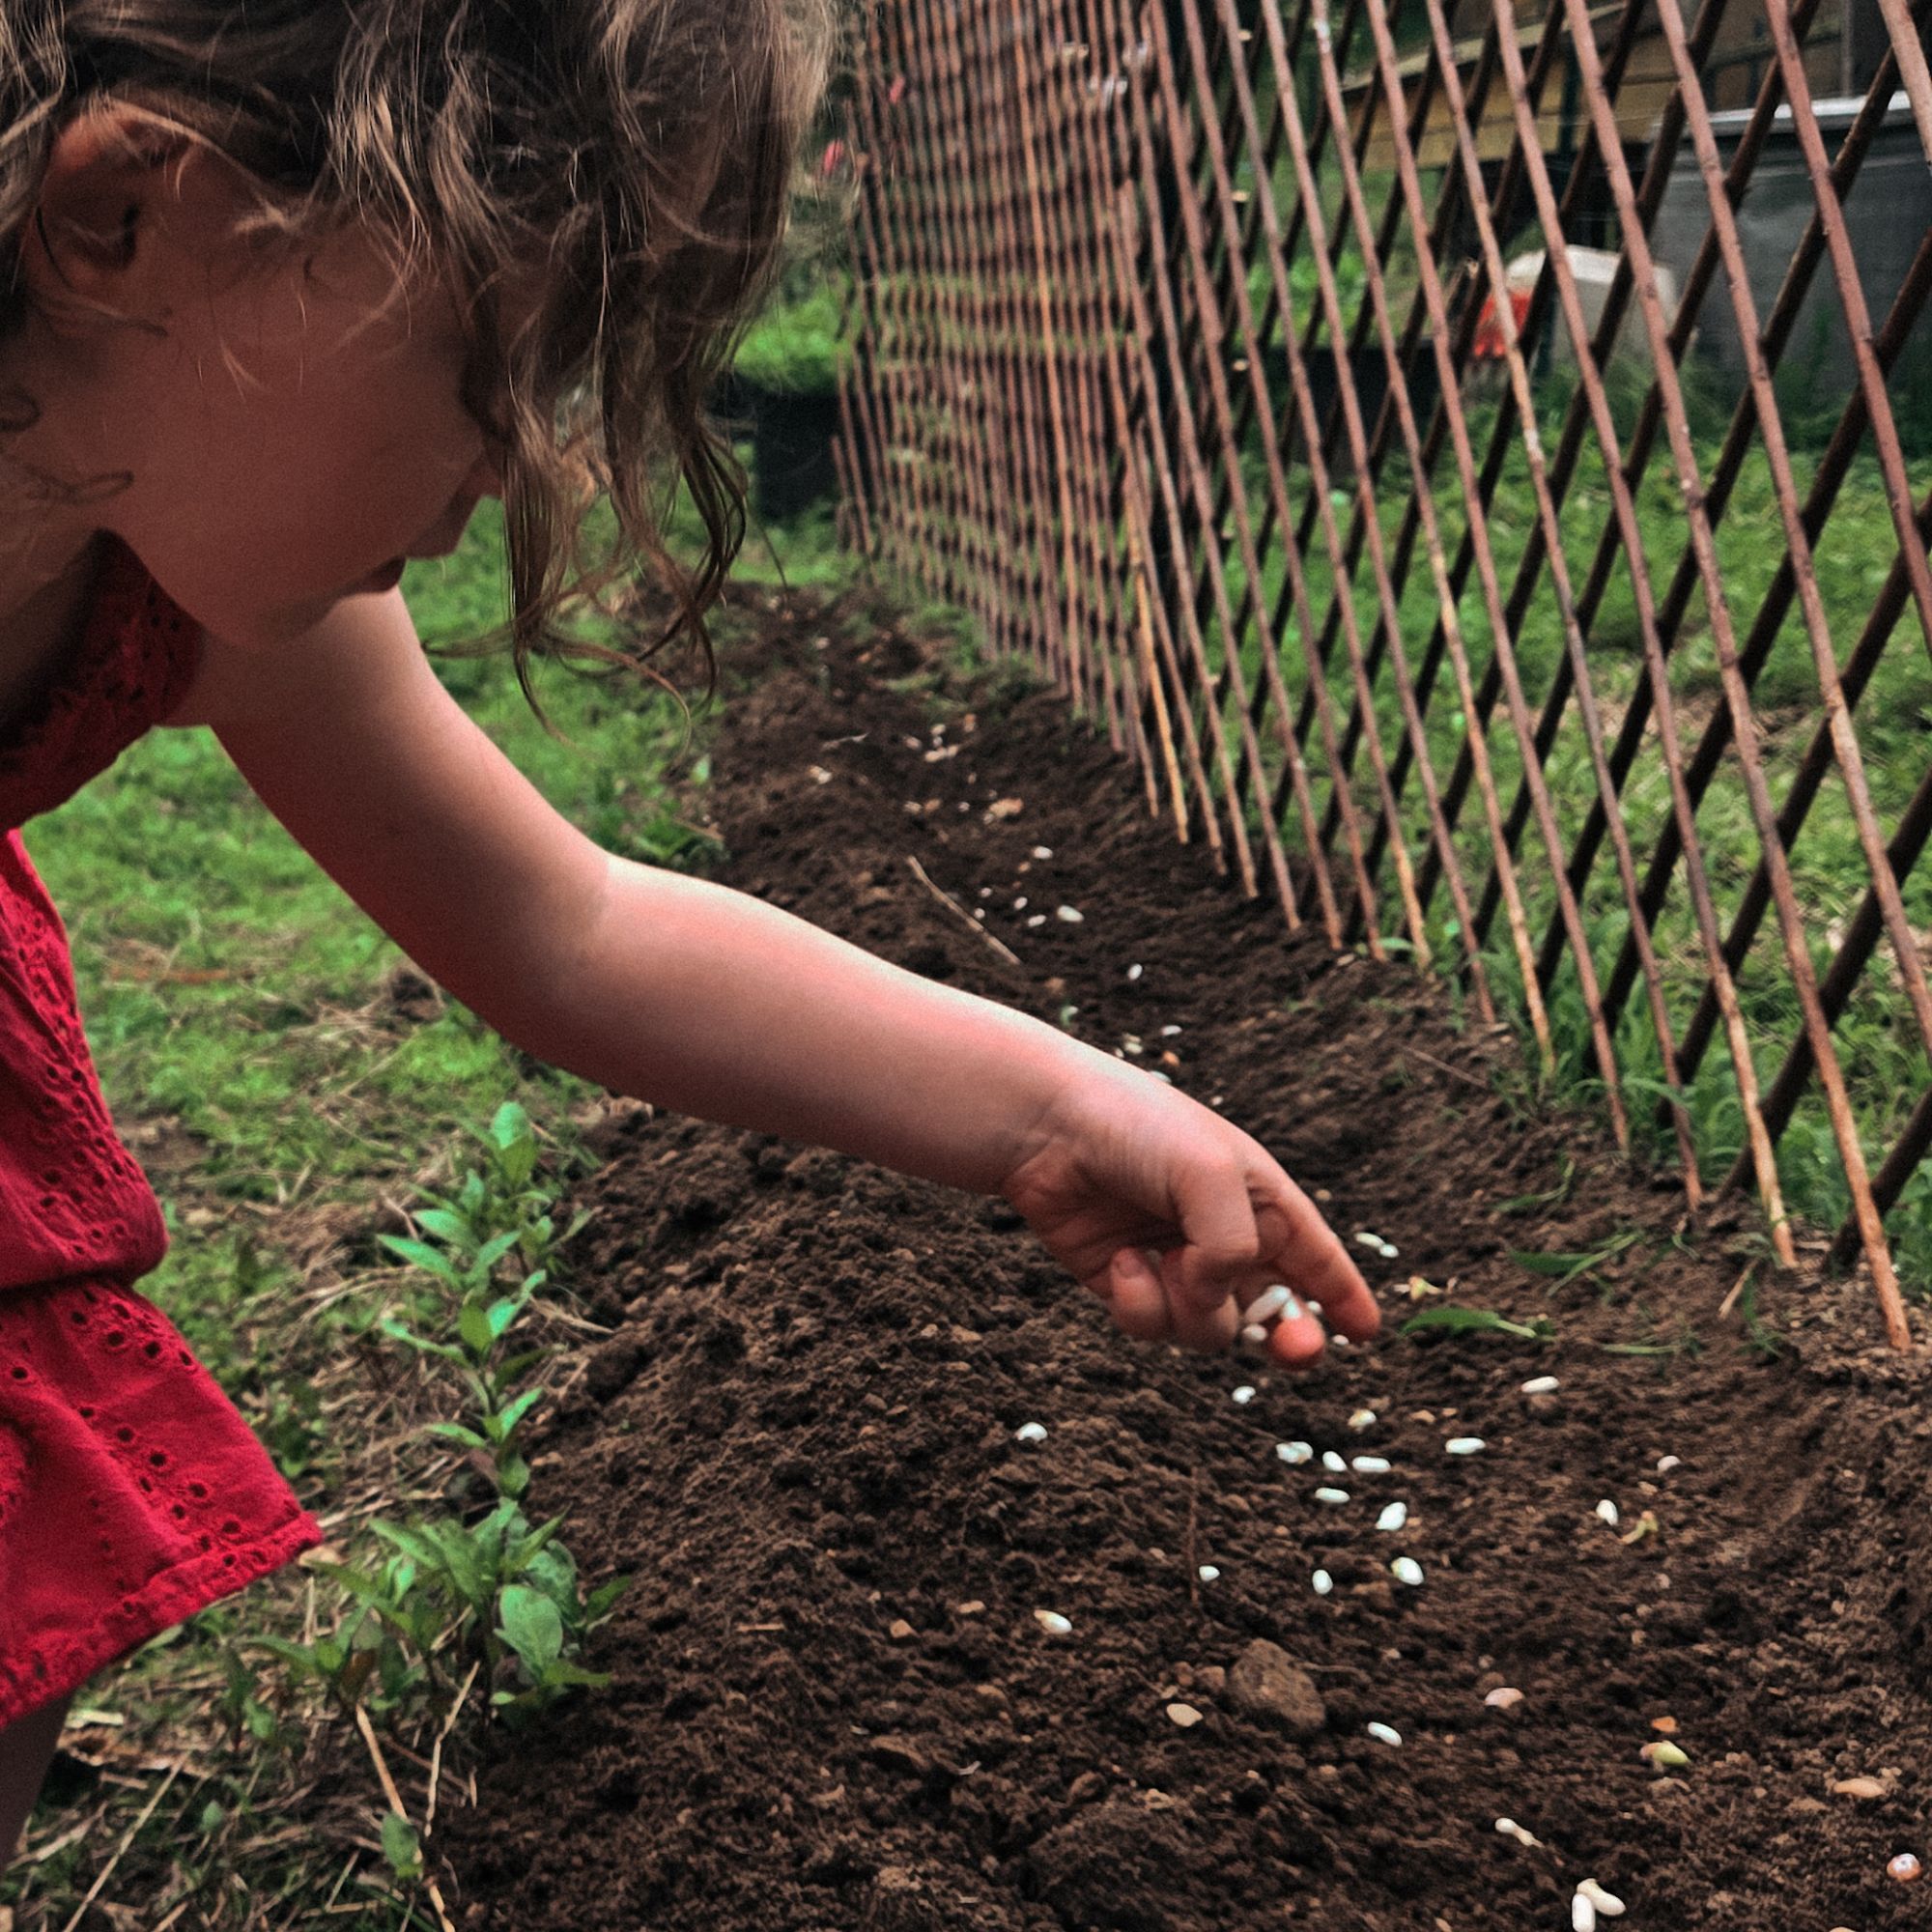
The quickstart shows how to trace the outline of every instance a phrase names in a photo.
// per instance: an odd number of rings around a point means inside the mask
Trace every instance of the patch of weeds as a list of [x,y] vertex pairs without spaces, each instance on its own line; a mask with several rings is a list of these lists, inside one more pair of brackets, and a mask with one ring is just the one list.
[[1592,1251],[1570,1253],[1509,1250],[1509,1260],[1531,1272],[1554,1277],[1549,1286],[1549,1293],[1585,1274],[1596,1271],[1645,1238],[1640,1231],[1626,1230],[1613,1236],[1601,1247]]
[[1527,1323],[1515,1321],[1492,1310],[1452,1304],[1421,1311],[1404,1322],[1399,1332],[1406,1336],[1422,1333],[1469,1334],[1494,1334],[1540,1343],[1553,1342],[1556,1338],[1555,1326],[1547,1317],[1535,1317]]

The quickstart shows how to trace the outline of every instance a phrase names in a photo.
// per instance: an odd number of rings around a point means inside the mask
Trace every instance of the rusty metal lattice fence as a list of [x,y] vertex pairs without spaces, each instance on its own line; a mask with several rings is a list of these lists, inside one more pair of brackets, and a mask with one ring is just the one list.
[[1932,824],[1932,570],[1928,572],[1932,79],[1909,0],[878,0],[848,105],[856,287],[839,454],[848,540],[978,615],[991,648],[1034,663],[1134,761],[1150,811],[1327,941],[1440,965],[1480,1021],[1517,1021],[1546,1071],[1594,1083],[1619,1143],[1673,1157],[1692,1207],[1722,1186],[1755,1186],[1777,1261],[1827,1215],[1841,1258],[1867,1261],[1894,1342],[1908,1339],[1897,1264],[1932,1283],[1929,885],[1916,869]]

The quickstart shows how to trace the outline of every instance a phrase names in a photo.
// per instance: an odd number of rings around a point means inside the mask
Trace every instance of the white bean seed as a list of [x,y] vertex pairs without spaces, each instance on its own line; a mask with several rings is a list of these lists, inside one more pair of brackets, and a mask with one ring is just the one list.
[[1045,914],[1031,914],[1027,918],[1025,923],[1029,928],[1038,928],[1046,923]]
[[1559,1378],[1553,1376],[1543,1376],[1524,1381],[1520,1386],[1520,1392],[1526,1395],[1537,1395],[1556,1392],[1560,1385]]
[[1578,1895],[1586,1897],[1601,1917],[1611,1918],[1624,1916],[1626,1908],[1622,1899],[1606,1890],[1593,1878],[1584,1878],[1577,1888]]
[[1369,1735],[1380,1742],[1392,1747],[1400,1747],[1402,1743],[1401,1734],[1393,1727],[1383,1723],[1371,1721],[1365,1727]]
[[1259,1324],[1247,1324],[1239,1330],[1238,1339],[1242,1346],[1249,1349],[1264,1349],[1267,1343],[1269,1330]]
[[1494,1830],[1500,1834],[1511,1837],[1525,1848],[1535,1848],[1541,1843],[1534,1835],[1512,1819],[1505,1817],[1495,1820]]
[[1397,1531],[1406,1526],[1408,1517],[1406,1504],[1400,1502],[1394,1502],[1387,1505],[1379,1515],[1376,1526],[1378,1530],[1389,1532]]
[[1375,1427],[1378,1419],[1375,1410],[1364,1408],[1354,1412],[1350,1416],[1348,1425],[1350,1430],[1357,1433],[1364,1432]]
[[1597,1504],[1595,1513],[1600,1520],[1613,1527],[1620,1522],[1620,1514],[1615,1503],[1607,1498]]
[[1919,1860],[1911,1852],[1903,1852],[1894,1856],[1887,1864],[1888,1874],[1895,1880],[1902,1882],[1915,1882],[1921,1876],[1922,1867]]
[[1072,1626],[1069,1620],[1057,1612],[1037,1608],[1034,1613],[1037,1621],[1047,1634],[1055,1635],[1065,1635],[1070,1634]]
[[1063,904],[1057,908],[1056,916],[1064,923],[1071,924],[1082,923],[1085,916],[1075,908],[1069,905]]
[[1196,1708],[1183,1702],[1173,1702],[1166,1706],[1166,1713],[1174,1723],[1182,1728],[1188,1728],[1202,1721],[1203,1714]]
[[1315,1453],[1311,1444],[1299,1440],[1288,1442],[1278,1442],[1275,1446],[1277,1457],[1289,1465],[1298,1465],[1312,1461]]
[[1400,1254],[1400,1248],[1392,1242],[1382,1241],[1378,1251],[1383,1259],[1392,1261],[1398,1258]]
[[1248,1324],[1261,1324],[1273,1319],[1293,1300],[1292,1290],[1284,1285],[1277,1284],[1266,1289],[1243,1311],[1242,1321]]
[[1144,969],[1141,964],[1133,964],[1127,969],[1126,978],[1131,981],[1136,981],[1141,979]]
[[1326,1486],[1314,1491],[1314,1496],[1317,1501],[1327,1505],[1338,1506],[1347,1504],[1350,1499],[1348,1492]]
[[1322,1466],[1331,1473],[1340,1474],[1347,1472],[1348,1463],[1340,1454],[1331,1450],[1323,1453],[1321,1457]]
[[1392,1466],[1389,1461],[1380,1457],[1366,1455],[1359,1455],[1351,1458],[1351,1466],[1357,1473],[1372,1474],[1389,1473]]
[[1666,1455],[1659,1460],[1656,1465],[1658,1473],[1668,1473],[1681,1465],[1681,1459],[1673,1455]]
[[1055,855],[1051,849],[1042,845],[1037,845],[1032,849],[1032,857],[1037,860],[1050,860]]
[[1015,1435],[1019,1441],[1037,1444],[1047,1439],[1048,1432],[1044,1426],[1037,1422],[1029,1422],[1016,1429]]
[[1487,1446],[1484,1438],[1473,1436],[1463,1436],[1449,1439],[1444,1445],[1446,1453],[1453,1456],[1469,1456],[1481,1453]]
[[1201,1565],[1198,1569],[1198,1576],[1201,1581],[1210,1583],[1219,1579],[1221,1573],[1217,1566],[1210,1565]]
[[1334,1587],[1332,1576],[1323,1569],[1318,1569],[1312,1573],[1311,1583],[1316,1595],[1324,1597],[1331,1593]]
[[1523,1701],[1524,1694],[1520,1690],[1511,1687],[1499,1687],[1487,1693],[1484,1700],[1487,1707],[1506,1710],[1513,1708]]
[[1358,1244],[1373,1250],[1379,1250],[1384,1244],[1381,1236],[1367,1230],[1357,1230],[1354,1236]]
[[1400,1557],[1391,1563],[1390,1568],[1397,1580],[1411,1587],[1419,1587],[1424,1580],[1424,1573],[1420,1564],[1408,1557]]
[[1241,1385],[1232,1391],[1232,1399],[1236,1404],[1244,1406],[1253,1400],[1258,1390],[1252,1385]]
[[1571,1920],[1572,1932],[1597,1932],[1597,1913],[1594,1905],[1586,1895],[1579,1891],[1571,1900]]

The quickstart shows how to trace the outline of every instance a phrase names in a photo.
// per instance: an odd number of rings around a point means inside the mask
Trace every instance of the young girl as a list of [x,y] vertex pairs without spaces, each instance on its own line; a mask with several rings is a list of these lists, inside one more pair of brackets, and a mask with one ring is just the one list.
[[[271,811],[416,963],[522,1048],[619,1093],[1007,1198],[1127,1335],[1225,1350],[1246,1299],[1284,1280],[1355,1341],[1378,1324],[1364,1282],[1308,1201],[1255,1140],[1168,1086],[1021,1014],[907,974],[741,894],[609,856],[557,815],[454,703],[425,660],[397,586],[406,559],[451,552],[481,497],[503,497],[512,564],[516,661],[560,649],[558,597],[655,565],[697,622],[734,548],[743,514],[699,406],[780,235],[788,172],[822,71],[823,25],[783,0],[0,0],[0,1864],[11,1858],[75,1690],[132,1647],[319,1544],[322,1532],[165,1316],[132,1289],[167,1246],[156,1200],[109,1123],[76,1011],[65,935],[18,836],[152,725],[209,725]],[[656,534],[657,476],[682,475],[710,532],[704,567],[680,576]],[[1323,1326],[1293,1300],[1267,1345],[1283,1366],[1316,1358]],[[614,508],[615,549],[587,562],[583,513],[600,491]]]

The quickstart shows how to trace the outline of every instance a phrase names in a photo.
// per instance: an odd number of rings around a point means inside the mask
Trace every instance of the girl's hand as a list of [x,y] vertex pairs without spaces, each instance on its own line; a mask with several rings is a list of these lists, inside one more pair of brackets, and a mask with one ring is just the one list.
[[[1320,1306],[1328,1323],[1355,1343],[1374,1338],[1380,1315],[1360,1273],[1314,1206],[1260,1144],[1210,1110],[1138,1069],[1103,1062],[1062,1088],[999,1188],[1059,1262],[1101,1300],[1125,1333],[1208,1352],[1226,1352],[1237,1333],[1241,1309],[1277,1281]],[[1304,1366],[1319,1357],[1326,1340],[1321,1322],[1306,1308],[1292,1302],[1270,1335],[1269,1356],[1284,1366]]]

